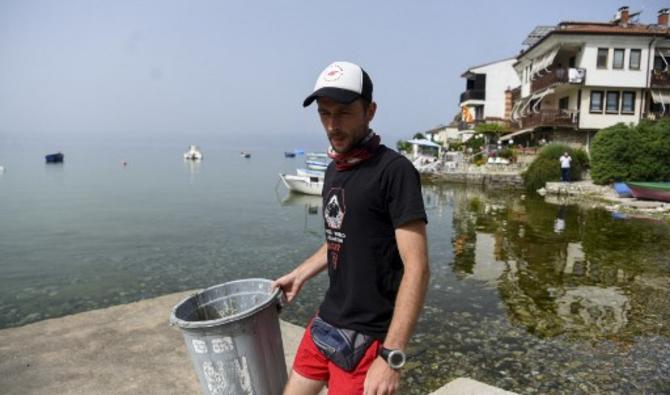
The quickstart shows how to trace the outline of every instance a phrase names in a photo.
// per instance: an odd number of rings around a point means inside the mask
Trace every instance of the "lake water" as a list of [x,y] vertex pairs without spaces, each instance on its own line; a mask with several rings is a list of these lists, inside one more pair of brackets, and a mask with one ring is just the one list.
[[[429,243],[432,274],[426,306],[410,347],[402,393],[423,394],[457,377],[466,376],[521,393],[670,393],[670,225],[658,221],[615,217],[605,211],[547,204],[542,200],[515,192],[488,191],[451,185],[424,185],[424,197],[429,217]],[[277,172],[292,172],[303,160],[283,158],[283,148],[254,148],[250,160],[239,156],[240,147],[206,146],[202,163],[183,162],[180,157],[186,147],[173,145],[99,146],[68,145],[64,165],[44,165],[42,151],[25,145],[15,149],[0,146],[0,164],[7,168],[0,176],[0,328],[22,325],[35,321],[194,288],[201,288],[235,279],[253,277],[274,278],[292,269],[324,241],[320,198],[290,195],[278,181]],[[286,309],[282,318],[303,326],[316,309],[327,284],[325,276],[318,277],[306,286],[298,301]]]

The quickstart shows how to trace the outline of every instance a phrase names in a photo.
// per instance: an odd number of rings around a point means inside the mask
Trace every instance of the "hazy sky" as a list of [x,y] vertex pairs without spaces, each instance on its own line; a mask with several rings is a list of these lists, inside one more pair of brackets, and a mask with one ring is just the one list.
[[[311,90],[319,72],[333,60],[348,60],[361,64],[372,77],[379,109],[373,126],[391,146],[395,140],[449,121],[458,110],[458,99],[466,84],[459,75],[470,66],[513,56],[522,48],[521,43],[536,25],[552,25],[564,20],[608,21],[623,3],[603,0],[523,1],[314,1],[170,1],[91,0],[71,1],[0,0],[0,142],[17,136],[48,140],[68,139],[118,141],[138,139],[196,143],[203,141],[273,141],[321,138],[323,133],[314,108],[302,109],[301,102]],[[642,11],[641,22],[654,23],[658,9],[668,5],[665,1],[628,1],[632,11]]]

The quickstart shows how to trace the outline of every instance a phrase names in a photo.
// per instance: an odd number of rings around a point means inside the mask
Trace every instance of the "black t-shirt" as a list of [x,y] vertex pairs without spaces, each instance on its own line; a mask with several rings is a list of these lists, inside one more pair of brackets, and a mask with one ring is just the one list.
[[395,237],[395,228],[414,220],[427,220],[422,198],[419,174],[408,159],[381,144],[373,157],[348,170],[337,171],[332,162],[326,171],[323,190],[323,200],[326,240],[328,244],[328,269],[330,285],[318,314],[325,320],[336,327],[352,329],[381,339],[385,337],[392,317],[396,296],[403,273],[403,264],[400,257]]

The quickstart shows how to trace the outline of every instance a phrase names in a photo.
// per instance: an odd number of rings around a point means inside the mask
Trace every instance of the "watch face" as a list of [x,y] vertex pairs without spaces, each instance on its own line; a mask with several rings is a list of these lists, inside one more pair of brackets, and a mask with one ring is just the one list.
[[395,369],[398,369],[402,367],[405,363],[406,358],[403,352],[399,350],[394,350],[389,354],[388,359],[389,366]]

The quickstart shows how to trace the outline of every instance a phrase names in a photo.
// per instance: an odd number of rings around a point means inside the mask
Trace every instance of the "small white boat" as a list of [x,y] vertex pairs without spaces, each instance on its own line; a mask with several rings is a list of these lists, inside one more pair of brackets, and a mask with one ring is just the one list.
[[5,170],[4,166],[0,166],[0,173],[3,173]]
[[185,160],[202,160],[203,156],[201,152],[197,146],[195,145],[190,145],[189,147],[189,151],[188,151],[183,155]]
[[307,160],[306,159],[305,164],[308,169],[320,171],[325,171],[329,164],[319,160]]
[[311,195],[321,195],[323,188],[323,177],[314,176],[316,177],[282,174],[280,173],[279,175],[283,183],[291,191]]
[[251,153],[250,153],[243,151],[240,153],[241,157],[245,158],[249,158],[251,157]]
[[330,161],[330,160],[329,156],[325,153],[317,152],[309,152],[305,154],[306,160],[311,160]]
[[296,174],[300,176],[314,177],[318,177],[322,179],[323,179],[324,175],[324,171],[307,169],[303,168],[297,168],[296,170]]

